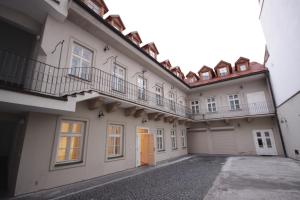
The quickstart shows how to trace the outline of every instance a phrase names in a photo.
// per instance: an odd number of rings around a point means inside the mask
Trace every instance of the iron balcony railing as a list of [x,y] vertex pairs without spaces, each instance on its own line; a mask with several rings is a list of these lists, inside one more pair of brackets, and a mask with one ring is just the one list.
[[192,115],[194,120],[209,120],[216,119],[229,118],[233,118],[249,116],[254,116],[263,115],[274,114],[275,112],[274,106],[272,102],[255,102],[257,103],[241,104],[237,106],[228,105],[224,106],[217,106],[214,108],[204,109],[194,110],[194,112]]
[[18,90],[56,97],[64,97],[68,95],[75,95],[79,93],[94,91],[106,95],[153,108],[186,117],[191,118],[191,112],[190,108],[177,103],[173,100],[167,99],[157,94],[131,83],[116,76],[103,71],[95,67],[61,68],[49,65],[39,61],[20,56],[10,52],[4,51],[0,51],[0,86],[3,88]]

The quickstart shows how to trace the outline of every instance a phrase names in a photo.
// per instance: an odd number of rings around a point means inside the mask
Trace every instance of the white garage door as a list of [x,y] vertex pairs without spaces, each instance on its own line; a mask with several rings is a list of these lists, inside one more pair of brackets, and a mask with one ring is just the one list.
[[235,133],[234,133],[230,131],[217,131],[211,133],[212,151],[211,153],[214,154],[236,154],[238,153],[237,148]]

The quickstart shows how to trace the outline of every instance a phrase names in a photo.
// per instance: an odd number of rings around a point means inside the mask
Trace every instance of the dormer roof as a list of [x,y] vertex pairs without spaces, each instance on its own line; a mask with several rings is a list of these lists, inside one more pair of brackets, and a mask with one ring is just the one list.
[[[102,16],[108,12],[109,10],[104,1],[105,0],[82,0],[83,2],[91,8],[93,9],[92,7],[94,6],[89,3],[91,2],[98,6],[100,10],[100,12],[98,14]],[[95,9],[94,11],[96,12]]]
[[129,33],[125,36],[131,40],[134,39],[140,44],[142,43],[142,41],[138,32],[137,31],[133,31]]
[[216,73],[218,71],[216,70],[220,68],[227,67],[228,68],[230,73],[232,73],[232,69],[231,64],[225,61],[221,60],[216,66],[214,69]]
[[197,74],[191,71],[189,71],[189,72],[186,76],[186,78],[192,78],[195,77],[198,81],[199,79],[199,78]]
[[215,77],[215,73],[213,69],[205,65],[198,71],[199,76],[201,76],[201,73],[207,72],[211,72],[212,77]]
[[104,20],[106,21],[110,24],[115,27],[117,26],[119,31],[121,32],[125,30],[125,26],[122,21],[120,16],[118,15],[110,15]]
[[179,66],[175,66],[177,67],[173,67],[171,70],[176,76],[178,72],[179,75],[179,79],[180,78],[183,80],[185,77]]
[[244,57],[240,57],[235,63],[235,71],[238,71],[238,65],[246,64],[247,67],[249,64],[250,59],[249,61],[249,59]]
[[161,63],[159,63],[165,67],[165,68],[170,69],[172,68],[172,66],[169,60],[168,59],[163,61]]
[[146,50],[150,48],[155,54],[159,54],[159,53],[154,42],[150,42],[152,43],[149,43],[143,46],[142,49]]

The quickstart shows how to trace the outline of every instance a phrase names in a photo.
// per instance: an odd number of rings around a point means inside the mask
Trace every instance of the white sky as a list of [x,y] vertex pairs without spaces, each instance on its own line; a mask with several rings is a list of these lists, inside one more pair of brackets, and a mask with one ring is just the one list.
[[132,31],[138,31],[144,44],[154,41],[159,51],[158,61],[169,59],[173,66],[179,66],[186,75],[190,70],[196,72],[204,65],[214,67],[220,60],[224,60],[233,64],[240,56],[247,57],[252,61],[263,62],[265,42],[259,19],[259,5],[257,0],[187,0],[183,1],[175,0],[105,0],[109,10],[105,17],[110,14],[119,14],[127,29],[122,33],[126,34]]

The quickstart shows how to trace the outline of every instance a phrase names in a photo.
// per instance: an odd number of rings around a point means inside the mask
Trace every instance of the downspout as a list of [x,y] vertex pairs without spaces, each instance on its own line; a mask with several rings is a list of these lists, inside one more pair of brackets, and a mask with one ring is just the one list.
[[276,105],[277,105],[274,97],[273,89],[270,79],[270,75],[268,70],[266,73],[267,84],[269,85],[269,86],[272,98],[272,101],[275,108],[275,117],[277,122],[278,130],[279,128],[279,133],[283,149],[284,153],[284,156],[287,157],[287,154],[284,141],[283,138],[282,132],[279,119],[278,120],[278,115]]

